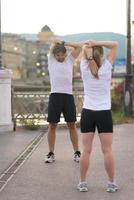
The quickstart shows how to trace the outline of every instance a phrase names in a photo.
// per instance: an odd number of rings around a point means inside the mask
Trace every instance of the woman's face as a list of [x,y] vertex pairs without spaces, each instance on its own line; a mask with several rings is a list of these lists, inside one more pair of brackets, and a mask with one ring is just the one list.
[[66,55],[66,53],[60,52],[58,54],[57,52],[54,56],[58,62],[64,62]]

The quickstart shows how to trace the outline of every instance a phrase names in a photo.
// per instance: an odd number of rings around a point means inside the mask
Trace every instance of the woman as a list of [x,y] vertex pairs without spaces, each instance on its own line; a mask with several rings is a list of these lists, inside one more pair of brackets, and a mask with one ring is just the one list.
[[[104,156],[104,164],[106,172],[107,172],[108,178],[107,192],[114,192],[118,190],[118,188],[115,182],[114,173],[114,160],[112,150],[113,130],[113,126],[111,112],[111,99],[110,95],[111,79],[112,65],[117,55],[118,50],[118,46],[117,42],[109,41],[87,41],[83,47],[82,52],[81,66],[81,70],[84,87],[84,103],[81,118],[81,129],[82,135],[83,151],[81,155],[80,162],[80,182],[78,185],[78,190],[83,192],[84,191],[88,191],[86,180],[86,174],[89,167],[89,162],[95,130],[97,128],[99,135],[101,146],[102,152]],[[107,55],[106,58],[104,56],[103,47],[110,49]]]

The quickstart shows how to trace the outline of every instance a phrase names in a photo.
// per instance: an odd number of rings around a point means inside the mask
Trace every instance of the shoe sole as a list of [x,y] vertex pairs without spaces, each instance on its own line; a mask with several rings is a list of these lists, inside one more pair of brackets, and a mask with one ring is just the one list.
[[50,161],[45,161],[45,163],[52,163],[56,161],[54,160]]
[[118,191],[118,189],[109,189],[105,191],[108,191],[106,192],[113,193]]
[[74,159],[75,162],[79,163],[81,161],[79,160]]
[[76,188],[81,192],[88,192],[88,189]]

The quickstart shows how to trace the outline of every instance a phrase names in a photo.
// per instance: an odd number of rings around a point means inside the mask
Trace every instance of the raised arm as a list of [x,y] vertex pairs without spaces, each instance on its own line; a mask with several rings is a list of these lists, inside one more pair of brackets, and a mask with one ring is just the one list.
[[90,46],[85,44],[84,46],[83,44],[82,51],[82,58],[80,59],[85,60],[89,60],[87,61],[92,60],[91,57],[93,57],[93,50]]
[[72,47],[73,49],[71,53],[74,58],[77,58],[79,55],[80,54],[82,45],[76,42],[69,42],[61,41],[63,42],[65,46]]
[[82,45],[76,42],[68,42],[62,41],[57,38],[53,39],[51,42],[50,49],[50,53],[52,53],[53,49],[56,44],[63,44],[65,46],[72,47],[73,49],[71,53],[74,58],[77,58],[79,55],[81,51],[81,47]]
[[100,41],[88,40],[90,41],[86,41],[85,44],[89,45],[89,47],[98,46],[102,46],[109,49],[110,51],[108,53],[107,57],[111,64],[113,64],[116,57],[118,53],[118,43],[114,41]]
[[55,38],[51,40],[51,42],[49,50],[50,54],[52,54],[54,46],[57,44],[62,44],[62,40],[61,42],[58,38]]

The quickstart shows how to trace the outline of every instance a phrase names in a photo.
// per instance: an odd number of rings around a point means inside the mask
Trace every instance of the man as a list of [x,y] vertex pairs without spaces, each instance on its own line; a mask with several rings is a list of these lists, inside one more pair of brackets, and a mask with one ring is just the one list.
[[[48,131],[48,137],[49,153],[47,154],[45,162],[47,163],[51,163],[55,161],[54,148],[55,147],[56,131],[57,124],[60,120],[60,116],[62,112],[64,117],[64,118],[67,123],[68,129],[69,129],[70,137],[73,146],[74,152],[74,158],[73,156],[74,161],[79,162],[80,156],[80,152],[78,146],[78,136],[76,127],[75,123],[76,119],[76,110],[74,100],[72,93],[72,85],[73,65],[74,61],[78,56],[81,50],[81,47],[79,43],[61,41],[57,39],[55,39],[52,43],[50,49],[50,54],[48,58],[48,67],[50,79],[51,87],[51,93],[49,98],[48,113],[48,117],[47,121],[49,122]],[[67,52],[66,46],[73,48],[72,52]]]

